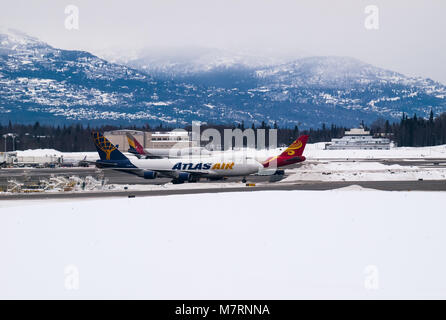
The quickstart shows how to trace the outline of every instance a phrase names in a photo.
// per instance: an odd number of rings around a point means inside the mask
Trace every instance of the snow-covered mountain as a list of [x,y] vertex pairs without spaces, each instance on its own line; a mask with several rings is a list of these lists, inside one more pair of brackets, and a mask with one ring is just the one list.
[[5,28],[1,27],[0,30],[0,54],[2,55],[15,54],[29,52],[36,50],[44,51],[50,47],[47,44],[34,37],[28,35],[18,30]]
[[158,119],[157,117],[136,108],[160,103],[158,92],[167,92],[166,88],[169,84],[165,81],[157,81],[148,75],[123,65],[108,62],[84,51],[72,51],[57,49],[32,37],[15,30],[8,30],[0,35],[0,111],[7,117],[17,120],[35,120],[50,121],[54,118],[64,120],[128,120],[133,118]]
[[181,77],[191,76],[199,73],[210,72],[218,70],[256,68],[275,65],[304,56],[304,53],[295,51],[291,54],[284,54],[277,50],[271,49],[265,50],[261,52],[252,50],[244,49],[235,50],[188,46],[190,47],[151,47],[140,49],[130,49],[114,48],[96,52],[101,57],[109,61],[124,64],[157,76],[164,77],[168,76]]
[[435,113],[444,112],[446,107],[446,86],[428,79],[407,77],[395,72],[379,68],[350,57],[308,57],[284,64],[255,70],[255,74],[258,80],[258,88],[272,101],[293,102],[302,107],[307,106],[317,113],[324,114],[323,121],[327,123],[327,117],[336,123],[337,112],[343,113],[347,110],[352,111],[344,116],[350,117],[353,113],[370,121],[374,117],[381,116],[385,118],[396,119],[400,118],[403,112],[427,117],[432,107]]
[[100,58],[88,52],[57,49],[35,38],[14,30],[3,30],[0,34],[0,111],[2,123],[10,120],[24,122],[42,121],[48,123],[74,121],[93,124],[113,122],[139,124],[149,122],[158,124],[162,122],[181,125],[197,120],[208,122],[229,123],[244,121],[248,124],[266,122],[290,126],[312,127],[332,123],[349,126],[355,125],[362,120],[370,122],[379,117],[398,120],[403,112],[426,117],[432,108],[436,114],[446,111],[446,86],[428,79],[412,78],[390,71],[378,68],[349,57],[311,57],[277,61],[245,53],[234,53],[204,48],[197,56],[196,50],[184,50],[181,54],[155,51],[143,56],[137,55],[119,63]]

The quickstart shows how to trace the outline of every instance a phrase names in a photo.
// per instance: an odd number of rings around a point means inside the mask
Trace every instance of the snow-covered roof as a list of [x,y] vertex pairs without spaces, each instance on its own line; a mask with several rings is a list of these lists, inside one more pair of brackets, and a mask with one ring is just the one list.
[[370,135],[370,131],[366,131],[362,128],[353,128],[349,131],[347,131],[346,130],[345,135]]
[[168,132],[152,132],[152,137],[155,136],[187,136],[190,134],[186,131],[170,131]]

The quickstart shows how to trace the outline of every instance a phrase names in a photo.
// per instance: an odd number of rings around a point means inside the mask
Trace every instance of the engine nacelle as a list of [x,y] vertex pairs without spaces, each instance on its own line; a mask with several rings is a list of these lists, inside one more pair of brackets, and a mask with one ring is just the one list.
[[188,181],[189,182],[191,181],[193,177],[190,173],[184,172],[180,172],[177,179],[182,182]]
[[266,168],[267,169],[263,168],[258,172],[259,177],[260,176],[267,176],[280,175],[284,175],[285,173],[286,172],[282,169]]
[[157,176],[157,172],[151,171],[144,171],[143,174],[143,178],[146,179],[155,179]]

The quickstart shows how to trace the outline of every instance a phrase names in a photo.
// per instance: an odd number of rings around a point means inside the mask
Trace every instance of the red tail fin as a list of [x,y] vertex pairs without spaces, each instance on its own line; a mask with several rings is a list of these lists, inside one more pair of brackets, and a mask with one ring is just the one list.
[[127,138],[130,148],[137,152],[137,153],[141,155],[145,155],[145,153],[144,149],[138,141],[129,133],[127,133]]
[[289,146],[279,157],[291,157],[302,156],[307,142],[309,137],[308,135],[302,135]]
[[296,140],[283,152],[278,156],[270,158],[263,163],[264,168],[272,166],[280,167],[299,162],[305,161],[305,157],[303,155],[304,150],[309,137],[308,135],[302,135]]

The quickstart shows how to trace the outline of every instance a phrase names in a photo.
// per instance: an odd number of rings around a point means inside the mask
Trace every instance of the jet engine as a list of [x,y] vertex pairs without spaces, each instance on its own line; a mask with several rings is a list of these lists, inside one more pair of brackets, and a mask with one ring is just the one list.
[[188,181],[188,182],[192,180],[192,175],[189,173],[184,172],[180,172],[177,179],[182,182],[184,182]]
[[151,171],[143,171],[143,175],[142,175],[144,179],[155,179],[157,176],[157,172]]

